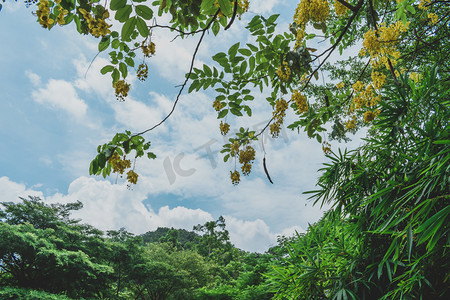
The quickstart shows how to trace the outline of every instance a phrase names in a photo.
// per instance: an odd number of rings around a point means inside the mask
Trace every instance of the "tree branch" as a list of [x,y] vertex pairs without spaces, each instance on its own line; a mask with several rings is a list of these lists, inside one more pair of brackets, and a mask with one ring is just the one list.
[[220,10],[217,10],[216,14],[215,14],[211,20],[203,30],[200,38],[198,42],[191,60],[190,68],[185,80],[180,89],[170,112],[157,124],[150,128],[139,133],[134,134],[130,139],[135,136],[141,135],[146,133],[156,128],[165,122],[172,114],[175,110],[176,106],[185,87],[191,76],[196,56],[203,39],[206,32],[208,30],[212,23],[216,18]]

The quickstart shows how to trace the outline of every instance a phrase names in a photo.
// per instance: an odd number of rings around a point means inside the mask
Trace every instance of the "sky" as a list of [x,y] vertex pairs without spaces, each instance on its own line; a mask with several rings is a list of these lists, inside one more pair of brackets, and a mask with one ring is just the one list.
[[[217,115],[212,105],[216,94],[208,90],[189,94],[183,93],[175,112],[162,126],[143,136],[152,143],[151,148],[158,158],[154,160],[140,159],[136,161],[136,171],[140,176],[137,184],[128,190],[125,179],[113,175],[108,178],[89,176],[89,164],[96,154],[97,146],[110,140],[115,133],[127,130],[139,132],[158,123],[170,110],[189,66],[198,37],[172,40],[175,35],[163,29],[155,30],[153,34],[157,54],[149,60],[149,78],[143,83],[137,80],[133,70],[127,79],[133,87],[125,102],[116,101],[110,77],[101,75],[99,70],[109,62],[105,51],[96,58],[98,39],[77,34],[74,23],[63,27],[56,26],[49,31],[40,27],[32,13],[34,7],[26,8],[23,2],[4,2],[0,18],[0,113],[0,201],[19,202],[19,197],[38,196],[48,203],[66,203],[80,200],[85,206],[72,216],[103,230],[124,228],[138,235],[162,227],[183,228],[189,230],[194,226],[224,216],[232,244],[244,250],[263,252],[276,244],[277,236],[302,232],[321,217],[326,207],[313,206],[304,191],[315,189],[319,169],[326,160],[319,143],[306,137],[305,133],[283,129],[279,138],[273,139],[265,135],[264,142],[267,167],[274,183],[268,182],[262,167],[263,152],[260,143],[253,144],[257,152],[251,175],[242,179],[238,186],[232,186],[229,175],[234,168],[234,162],[224,163],[220,151],[225,139],[220,135]],[[248,42],[250,38],[244,27],[255,14],[269,15],[279,13],[279,31],[287,30],[296,6],[295,0],[251,0],[249,11],[226,32],[221,31],[218,37],[208,34],[201,46],[195,66],[201,67],[203,63],[211,63],[211,55],[226,50],[237,41]],[[271,107],[265,100],[265,95],[255,91],[251,118],[227,119],[235,132],[241,126],[260,130],[271,117]],[[358,146],[359,138],[350,143],[341,145],[331,142],[333,149]],[[286,124],[295,117],[288,114]]]

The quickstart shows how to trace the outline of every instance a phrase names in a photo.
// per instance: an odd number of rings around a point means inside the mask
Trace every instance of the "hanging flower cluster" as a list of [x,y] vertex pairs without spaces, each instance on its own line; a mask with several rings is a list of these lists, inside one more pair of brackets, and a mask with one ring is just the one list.
[[311,21],[316,23],[320,23],[326,21],[329,17],[329,4],[327,0],[301,0],[297,7],[294,15],[293,20],[296,25],[297,34],[296,39],[295,49],[301,46],[303,40],[306,35],[305,30],[307,23]]
[[137,78],[141,81],[145,81],[148,77],[148,65],[143,63],[139,65],[137,73]]
[[130,88],[130,84],[127,83],[123,80],[119,80],[113,84],[113,88],[114,86],[116,96],[119,101],[125,101],[125,99],[127,96]]
[[220,131],[223,136],[226,136],[229,131],[230,127],[230,125],[228,123],[221,121],[220,126]]
[[287,62],[283,62],[282,65],[279,66],[277,72],[276,72],[279,78],[284,81],[288,81],[291,75],[291,70]]
[[335,10],[336,14],[338,17],[342,17],[342,16],[346,15],[349,10],[346,6],[339,1],[337,0],[335,0],[334,5]]
[[[49,0],[41,0],[38,4],[38,9],[36,13],[39,22],[42,27],[50,30],[56,22],[57,24],[64,25],[65,23],[65,18],[68,14],[67,10],[62,8],[60,4],[61,0],[53,1],[57,4],[54,8],[52,12],[51,9]],[[51,12],[52,14],[57,16],[55,20],[50,17]]]
[[104,37],[112,32],[109,29],[112,25],[107,24],[105,20],[105,19],[109,18],[109,14],[108,9],[104,11],[101,17],[95,16],[94,16],[89,12],[82,8],[78,9],[86,21],[88,25],[89,31],[93,36],[97,38],[101,36]]
[[301,94],[298,90],[293,90],[292,96],[291,97],[291,101],[295,103],[297,107],[297,111],[300,115],[301,114],[308,111],[308,104],[306,100],[306,96],[302,95]]
[[155,54],[156,50],[155,48],[155,44],[153,42],[149,42],[147,45],[144,40],[141,45],[141,49],[144,55],[144,57],[150,57]]
[[288,108],[288,104],[283,98],[280,99],[276,101],[273,113],[274,121],[270,126],[270,132],[273,138],[279,137],[278,136],[286,114],[286,109]]

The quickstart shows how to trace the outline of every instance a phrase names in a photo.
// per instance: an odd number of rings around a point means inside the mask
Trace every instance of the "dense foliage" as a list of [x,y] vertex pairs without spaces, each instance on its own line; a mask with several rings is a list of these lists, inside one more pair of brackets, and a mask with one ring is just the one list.
[[[70,219],[70,211],[81,209],[82,203],[56,204],[48,205],[38,198],[31,197],[19,203],[1,202],[0,219],[0,299],[96,299],[101,298],[120,299],[269,299],[273,294],[262,286],[266,279],[262,274],[269,271],[269,264],[272,256],[244,252],[232,246],[227,236],[222,235],[225,224],[224,218],[195,227],[200,228],[207,226],[210,230],[202,236],[185,230],[169,229],[159,229],[155,232],[149,232],[141,236],[135,236],[122,229],[104,233],[88,225],[81,224],[76,220]],[[195,236],[196,243],[188,242],[185,249],[176,236]],[[157,235],[163,231],[167,233],[157,241],[144,243],[143,238]],[[220,224],[220,229],[216,229],[212,224]]]

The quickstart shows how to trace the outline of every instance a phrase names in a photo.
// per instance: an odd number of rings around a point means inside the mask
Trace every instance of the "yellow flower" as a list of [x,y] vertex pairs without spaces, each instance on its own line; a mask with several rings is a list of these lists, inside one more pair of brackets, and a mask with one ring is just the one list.
[[331,145],[327,142],[323,142],[322,145],[322,149],[325,154],[329,154],[331,151]]
[[335,11],[337,16],[340,17],[345,15],[349,10],[347,7],[337,0],[335,0],[334,5]]
[[343,88],[344,86],[344,82],[341,82],[339,83],[335,86],[339,89]]
[[360,81],[357,81],[356,83],[352,85],[353,88],[355,92],[359,92],[364,88],[364,84]]
[[136,184],[138,179],[138,177],[139,175],[132,170],[131,170],[127,172],[127,181],[133,184]]
[[383,87],[386,81],[386,75],[385,75],[382,73],[375,71],[373,71],[371,75],[372,81],[373,79],[373,84],[374,88],[379,90],[380,89]]
[[289,67],[287,62],[283,62],[283,64],[279,66],[278,71],[277,69],[277,74],[281,80],[286,81],[288,81],[291,75],[291,71]]
[[434,13],[429,13],[428,15],[428,19],[430,19],[429,22],[431,25],[434,25],[438,23],[439,19],[438,15]]
[[140,64],[138,68],[137,75],[138,79],[142,81],[146,81],[144,80],[147,79],[148,75],[148,65],[146,64]]
[[112,167],[113,171],[113,172],[121,174],[123,174],[125,170],[126,169],[131,167],[131,161],[126,159],[124,155],[124,157],[123,160],[117,152],[114,152],[114,153],[108,160]]
[[221,134],[225,136],[229,131],[230,127],[231,126],[227,123],[223,123],[221,120],[220,126],[220,130]]
[[222,104],[217,98],[213,103],[213,106],[216,111],[220,111],[224,106],[223,102]]
[[367,123],[368,123],[375,119],[375,118],[377,114],[375,112],[371,111],[366,111],[364,114],[364,122]]
[[128,94],[130,86],[130,84],[128,84],[123,80],[119,80],[113,84],[114,89],[115,87],[115,92],[116,96],[119,101],[124,101]]
[[422,74],[416,72],[412,72],[409,76],[409,78],[415,82],[416,84],[421,81],[422,77],[423,77]]
[[291,100],[296,104],[298,111],[298,113],[301,114],[308,111],[308,104],[306,100],[306,97],[296,90],[293,90],[293,95],[292,93]]
[[249,145],[245,148],[245,149],[240,151],[239,154],[239,161],[241,164],[248,163],[254,160],[255,158],[255,152],[254,148]]
[[232,182],[233,185],[238,185],[240,181],[240,173],[236,170],[233,172],[230,171],[230,175]]
[[146,45],[144,41],[143,41],[141,45],[141,50],[143,51],[144,57],[149,57],[155,54],[155,44],[152,42]]
[[347,130],[350,130],[355,128],[356,126],[357,120],[355,114],[354,116],[353,114],[352,119],[351,119],[345,122],[345,126]]

